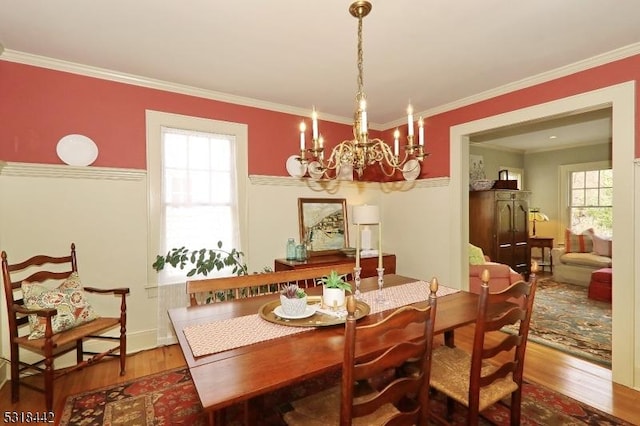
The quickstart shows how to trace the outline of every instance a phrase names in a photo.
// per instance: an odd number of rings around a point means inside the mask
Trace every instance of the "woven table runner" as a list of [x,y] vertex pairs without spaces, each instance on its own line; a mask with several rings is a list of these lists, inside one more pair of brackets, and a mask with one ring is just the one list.
[[[183,332],[195,358],[224,351],[252,344],[312,330],[316,327],[293,327],[272,323],[263,319],[257,313],[246,316],[186,327]],[[429,284],[423,280],[382,289],[382,292],[389,303],[382,305],[375,301],[379,291],[370,291],[363,294],[363,299],[371,308],[370,314],[422,301],[427,300],[429,292]],[[439,286],[437,297],[455,293],[460,290]]]

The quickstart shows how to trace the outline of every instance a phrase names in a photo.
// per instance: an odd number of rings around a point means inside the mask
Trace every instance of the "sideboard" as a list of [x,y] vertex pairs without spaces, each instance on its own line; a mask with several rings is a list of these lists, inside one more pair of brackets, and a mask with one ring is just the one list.
[[[274,264],[274,271],[280,271],[307,268],[326,266],[330,265],[355,264],[355,257],[350,257],[340,254],[335,255],[313,256],[304,261],[300,261],[281,259],[275,259]],[[367,257],[361,258],[360,262],[362,270],[361,277],[364,278],[377,276],[378,256],[373,257]],[[396,274],[396,256],[393,254],[383,254],[383,265],[385,274]]]

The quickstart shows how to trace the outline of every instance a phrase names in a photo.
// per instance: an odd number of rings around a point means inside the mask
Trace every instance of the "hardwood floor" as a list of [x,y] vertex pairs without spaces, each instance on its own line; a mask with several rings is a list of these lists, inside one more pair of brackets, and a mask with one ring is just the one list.
[[[528,343],[525,370],[525,379],[542,385],[635,424],[640,424],[640,392],[611,382],[611,374],[609,370],[535,343]],[[121,378],[118,373],[118,363],[116,359],[103,362],[59,379],[56,383],[54,409],[57,420],[61,416],[65,400],[67,396],[179,367],[184,366],[185,361],[178,345],[171,345],[130,355],[127,361],[127,374]],[[29,412],[44,411],[43,395],[22,386],[21,390],[21,401],[11,405],[10,384],[6,383],[0,390],[0,408],[3,413],[8,411]],[[456,331],[456,345],[465,348],[470,348],[474,327],[469,326]]]

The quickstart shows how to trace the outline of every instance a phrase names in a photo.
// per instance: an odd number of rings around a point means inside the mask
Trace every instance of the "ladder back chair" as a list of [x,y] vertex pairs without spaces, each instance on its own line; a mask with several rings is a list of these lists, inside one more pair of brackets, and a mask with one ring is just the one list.
[[[438,283],[435,278],[430,282],[429,306],[421,309],[411,305],[400,307],[376,323],[358,326],[355,317],[356,301],[354,296],[349,296],[347,302],[348,314],[345,325],[345,341],[341,385],[290,403],[294,409],[284,414],[284,419],[289,426],[328,425],[395,425],[414,425],[427,426],[429,418],[429,387],[434,327],[437,303],[436,296]],[[415,368],[410,376],[396,376],[395,372],[408,362],[414,363]],[[421,332],[421,338],[408,338],[405,333],[407,329],[416,330],[417,326]],[[375,349],[380,347],[381,342],[391,345],[384,351]]]
[[[19,263],[10,264],[5,250],[1,252],[2,270],[9,329],[11,384],[12,401],[17,402],[20,397],[20,385],[45,393],[46,410],[53,410],[53,384],[55,379],[96,362],[107,356],[120,356],[120,375],[124,375],[126,355],[126,296],[129,292],[129,288],[105,289],[80,286],[75,246],[72,242],[70,255],[59,257],[39,254]],[[94,293],[102,295],[114,295],[120,298],[120,307],[117,317],[99,317],[85,298],[84,293]],[[83,345],[84,339],[96,339],[117,341],[117,345],[98,353],[84,350]],[[76,365],[62,371],[55,371],[54,361],[58,356],[76,350]],[[24,371],[42,373],[44,384],[40,386],[22,381],[21,376]],[[37,354],[38,360],[32,363],[20,360],[21,350],[26,350]],[[103,333],[118,328],[119,336],[108,336]],[[51,288],[50,281],[61,283],[56,289]],[[85,360],[85,355],[91,356]]]
[[[478,425],[480,412],[506,397],[511,396],[510,415],[511,425],[520,425],[523,373],[526,346],[537,282],[536,275],[538,266],[534,263],[528,282],[520,281],[499,292],[490,292],[489,287],[490,275],[487,269],[483,273],[474,336],[472,354],[455,347],[441,346],[434,349],[431,380],[431,387],[447,396],[447,419],[431,414],[440,423],[446,423],[451,417],[455,401],[468,408],[467,425]],[[517,334],[501,333],[499,341],[487,339],[487,335],[502,329],[505,325],[516,325]],[[507,357],[495,357],[503,351],[509,352]]]
[[192,280],[186,281],[186,290],[189,296],[191,307],[200,304],[199,300],[207,299],[208,303],[246,297],[251,297],[266,294],[278,293],[284,284],[296,284],[303,289],[318,285],[316,281],[334,270],[340,275],[346,275],[350,277],[353,273],[354,263],[321,267],[253,274],[248,275]]

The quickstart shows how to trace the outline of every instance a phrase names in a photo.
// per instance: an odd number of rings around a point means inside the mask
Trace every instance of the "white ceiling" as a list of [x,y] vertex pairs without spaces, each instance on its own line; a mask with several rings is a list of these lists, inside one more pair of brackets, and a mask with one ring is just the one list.
[[[357,70],[356,64],[357,20],[348,13],[349,0],[303,1],[299,0],[239,1],[192,0],[187,2],[148,0],[32,0],[26,1],[0,0],[0,41],[6,48],[5,59],[13,53],[36,55],[286,106],[303,115],[315,105],[321,118],[350,120],[353,115]],[[364,84],[368,99],[369,118],[375,128],[389,128],[401,121],[409,100],[418,113],[594,57],[640,43],[640,0],[546,0],[524,1],[502,0],[374,0],[372,13],[364,19]]]

